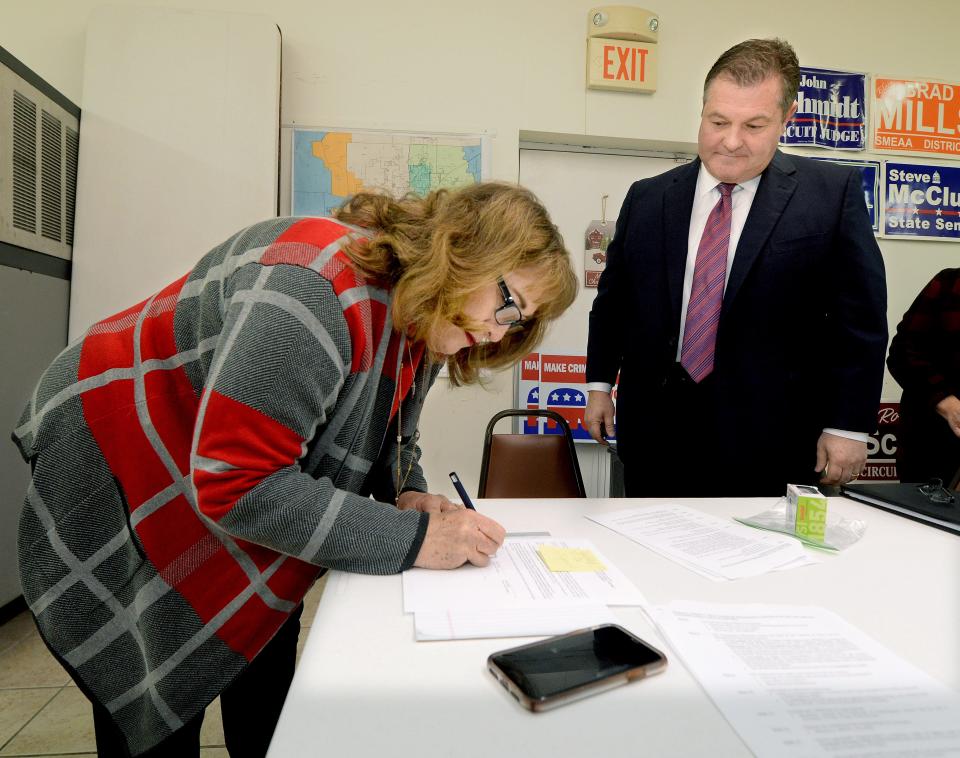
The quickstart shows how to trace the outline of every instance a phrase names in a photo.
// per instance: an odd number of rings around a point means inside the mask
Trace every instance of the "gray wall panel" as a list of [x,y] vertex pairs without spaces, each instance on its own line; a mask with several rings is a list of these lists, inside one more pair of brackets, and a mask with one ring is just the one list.
[[29,477],[29,469],[10,440],[10,435],[39,376],[51,361],[66,345],[69,295],[69,282],[65,280],[0,265],[0,606],[21,595],[16,556],[17,520]]

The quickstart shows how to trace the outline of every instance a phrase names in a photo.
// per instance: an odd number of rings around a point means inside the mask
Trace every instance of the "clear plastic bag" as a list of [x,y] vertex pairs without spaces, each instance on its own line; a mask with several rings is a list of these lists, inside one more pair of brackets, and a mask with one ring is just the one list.
[[828,550],[838,551],[843,550],[857,542],[865,533],[867,526],[866,522],[858,519],[852,520],[837,516],[831,512],[828,506],[825,536],[822,542],[797,534],[791,525],[787,523],[786,514],[787,503],[785,498],[780,498],[771,509],[745,518],[734,517],[736,521],[754,527],[786,534],[793,537],[810,546]]

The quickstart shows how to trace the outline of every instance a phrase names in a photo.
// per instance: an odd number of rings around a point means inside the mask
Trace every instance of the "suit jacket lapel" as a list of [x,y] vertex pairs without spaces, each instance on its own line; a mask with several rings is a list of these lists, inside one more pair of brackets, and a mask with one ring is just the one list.
[[739,241],[724,295],[723,310],[727,310],[745,280],[797,186],[797,181],[793,176],[795,169],[790,159],[777,150],[772,161],[763,174]]
[[701,160],[697,159],[685,166],[683,172],[678,172],[673,184],[668,187],[664,193],[665,249],[670,309],[670,313],[674,324],[679,325],[679,318],[688,245],[690,220]]

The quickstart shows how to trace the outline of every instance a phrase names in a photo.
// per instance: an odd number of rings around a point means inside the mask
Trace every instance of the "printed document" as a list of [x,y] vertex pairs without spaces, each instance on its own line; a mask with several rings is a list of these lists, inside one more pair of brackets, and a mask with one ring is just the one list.
[[784,535],[759,531],[727,519],[717,517],[689,507],[677,505],[653,505],[594,515],[587,517],[702,575],[717,581],[733,580],[779,570],[817,563],[796,540]]
[[[540,610],[578,606],[647,605],[644,596],[628,578],[598,551],[589,540],[577,539],[550,538],[507,538],[487,567],[467,565],[451,571],[441,571],[413,568],[403,573],[404,612],[461,612],[502,611],[508,609],[531,609],[530,614],[514,613],[528,634],[548,634],[552,631],[529,631],[529,621]],[[590,551],[604,569],[588,571],[551,571],[539,552],[543,546]],[[503,628],[504,634],[517,627]]]
[[729,605],[677,601],[653,611],[655,619],[671,646],[757,758],[878,758],[898,756],[941,758],[960,755],[960,695],[897,656],[832,612],[815,606]]

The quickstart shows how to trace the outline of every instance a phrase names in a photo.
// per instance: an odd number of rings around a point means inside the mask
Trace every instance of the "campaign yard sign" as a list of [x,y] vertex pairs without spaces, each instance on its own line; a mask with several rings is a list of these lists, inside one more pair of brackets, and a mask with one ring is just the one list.
[[865,202],[874,232],[879,233],[880,229],[880,178],[881,174],[879,161],[825,158],[814,157],[814,160],[828,161],[840,164],[852,166],[860,170]]
[[[582,354],[552,354],[530,353],[521,360],[515,407],[529,409],[549,409],[558,413],[568,422],[575,442],[593,442],[584,422],[584,414],[588,396],[585,377],[586,357]],[[560,428],[556,422],[535,417],[525,417],[520,430],[524,434],[560,434]],[[616,386],[613,387],[613,398],[616,403]]]
[[[581,387],[557,385],[550,388],[547,398],[547,409],[557,412],[565,419],[570,427],[575,440],[587,441],[591,438],[584,423],[583,417],[587,398],[585,390]],[[547,434],[561,434],[561,425],[547,418],[543,431]]]
[[[516,408],[540,409],[540,353],[536,352],[527,355],[520,361],[520,375],[517,389]],[[520,433],[525,434],[540,434],[540,425],[541,419],[535,416],[523,417]]]
[[800,84],[796,98],[797,108],[795,115],[788,123],[780,140],[780,144],[812,146],[841,150],[864,150],[866,139],[866,78],[864,74],[816,68],[800,67]]
[[[545,402],[546,409],[555,411],[564,417],[571,429],[574,439],[585,441],[591,439],[584,421],[584,413],[587,399],[585,374],[586,368],[586,359],[584,355],[544,354],[541,357],[541,402]],[[560,429],[558,425],[548,420],[544,426],[544,433],[560,434]]]
[[878,410],[877,429],[870,436],[868,443],[868,457],[860,477],[861,481],[898,481],[897,465],[898,439],[900,423],[899,410],[900,402],[882,402]]
[[873,149],[877,151],[916,154],[956,159],[960,157],[960,85],[926,80],[911,80],[874,77],[874,102],[872,108],[874,124]]
[[[535,416],[529,416],[523,418],[521,434],[540,434],[540,427],[541,417]],[[527,391],[526,406],[526,410],[540,410],[539,390],[539,386],[535,386]]]
[[885,175],[883,235],[887,237],[907,237],[945,241],[960,241],[960,168],[938,165],[885,162]]

